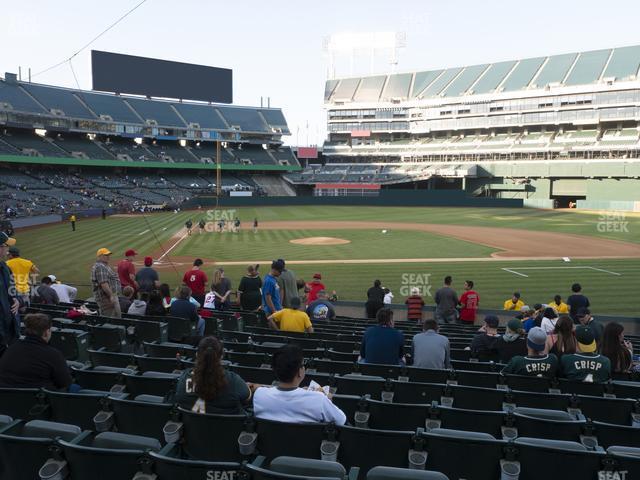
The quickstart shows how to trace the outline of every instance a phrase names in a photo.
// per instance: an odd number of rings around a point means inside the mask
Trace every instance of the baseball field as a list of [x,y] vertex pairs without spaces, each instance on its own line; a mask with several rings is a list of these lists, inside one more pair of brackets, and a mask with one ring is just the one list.
[[[204,210],[142,215],[116,215],[103,219],[79,219],[75,233],[67,223],[18,230],[16,235],[22,256],[34,261],[44,275],[54,274],[65,283],[77,285],[82,295],[90,296],[89,271],[98,247],[106,247],[114,252],[112,263],[116,263],[130,247],[137,250],[136,264],[141,267],[144,256],[154,256],[163,281],[175,287],[195,257],[203,258],[208,276],[218,266],[224,266],[226,275],[236,287],[248,263],[261,263],[261,274],[266,274],[271,259],[283,258],[298,277],[308,280],[319,271],[328,290],[336,290],[340,299],[364,301],[367,289],[377,277],[395,294],[395,303],[401,303],[412,287],[419,287],[428,304],[445,275],[453,275],[455,288],[461,292],[464,279],[474,280],[483,308],[498,308],[517,289],[528,304],[549,302],[556,293],[568,297],[572,282],[579,281],[591,301],[595,313],[640,316],[636,295],[640,287],[640,215],[588,212],[517,209],[381,207],[325,207],[309,206]],[[221,217],[229,225],[236,216],[242,221],[239,233],[213,231]],[[187,235],[184,225],[189,218],[195,223],[192,235]],[[201,233],[197,227],[200,218],[208,221],[207,228]],[[251,226],[255,217],[260,223],[255,234]]]

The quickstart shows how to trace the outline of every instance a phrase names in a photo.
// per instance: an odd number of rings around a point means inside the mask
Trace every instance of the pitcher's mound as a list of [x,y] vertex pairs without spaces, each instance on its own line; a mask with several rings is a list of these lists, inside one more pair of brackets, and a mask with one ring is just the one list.
[[339,245],[351,243],[351,241],[344,239],[332,237],[305,237],[307,238],[302,238],[290,240],[290,243],[296,244],[307,245]]

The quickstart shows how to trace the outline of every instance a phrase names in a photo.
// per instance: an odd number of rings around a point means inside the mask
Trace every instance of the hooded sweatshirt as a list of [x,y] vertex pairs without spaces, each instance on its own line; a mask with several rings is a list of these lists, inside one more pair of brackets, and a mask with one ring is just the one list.
[[131,304],[127,312],[128,314],[141,315],[145,315],[146,311],[146,302],[142,300],[136,299]]
[[499,337],[494,344],[494,350],[496,351],[499,363],[508,363],[511,358],[515,356],[526,356],[528,352],[527,353],[526,341],[524,337],[507,329],[505,334]]

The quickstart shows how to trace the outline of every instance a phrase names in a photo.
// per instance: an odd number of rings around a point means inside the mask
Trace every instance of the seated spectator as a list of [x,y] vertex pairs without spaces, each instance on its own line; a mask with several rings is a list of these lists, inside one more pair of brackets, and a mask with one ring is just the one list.
[[[174,296],[170,299],[169,303],[169,307],[177,300],[180,298],[182,285],[176,288],[174,292]],[[197,309],[201,308],[201,304],[199,303],[197,299],[190,295],[188,299],[189,302],[194,305]]]
[[391,292],[389,288],[384,288],[384,292],[385,294],[383,299],[383,303],[385,307],[391,305],[394,297],[393,293]]
[[197,331],[200,336],[204,335],[205,322],[198,314],[196,305],[191,300],[191,289],[185,285],[183,285],[177,289],[177,298],[173,300],[170,306],[170,315],[173,316],[187,319],[196,324]]
[[132,302],[127,311],[128,314],[137,315],[145,315],[149,294],[145,292],[141,292],[139,298],[134,298]]
[[535,326],[535,310],[531,309],[532,308],[526,305],[521,308],[521,312],[518,316],[522,317],[521,320],[524,331],[528,333],[529,330]]
[[46,276],[41,279],[41,285],[36,288],[36,302],[44,304],[51,304],[51,305],[59,303],[59,299],[58,295],[55,290],[51,287],[52,281],[50,277]]
[[572,354],[577,352],[577,343],[575,338],[573,321],[571,319],[568,315],[561,315],[557,321],[553,332],[547,335],[547,351],[554,354],[559,360],[565,354]]
[[135,280],[138,285],[139,292],[147,292],[149,293],[156,289],[160,286],[159,276],[156,270],[152,268],[153,262],[152,257],[148,256],[144,258],[144,267],[139,270],[135,275]]
[[568,314],[569,312],[569,308],[567,304],[563,302],[561,296],[559,295],[555,295],[553,301],[549,303],[549,306],[555,310],[557,314]]
[[299,297],[292,297],[290,300],[291,308],[285,308],[270,315],[267,319],[271,328],[282,331],[291,332],[304,333],[302,332],[313,333],[313,328],[309,316],[304,312],[300,310],[301,305],[301,301]]
[[165,309],[169,309],[172,300],[170,291],[170,287],[168,284],[164,283],[160,285],[159,290],[160,294],[162,298],[162,302]]
[[50,317],[44,314],[28,314],[24,317],[25,331],[25,336],[9,346],[0,359],[0,387],[31,388],[45,388],[55,390],[67,390],[71,385],[72,379],[64,357],[59,350],[49,345],[51,334],[52,323]]
[[484,321],[484,325],[478,331],[472,340],[470,347],[470,349],[473,355],[480,359],[491,359],[495,343],[498,337],[497,329],[499,325],[499,320],[497,316],[493,315],[486,315]]
[[558,365],[558,360],[555,355],[545,353],[545,348],[547,337],[546,333],[539,327],[533,327],[528,333],[526,342],[527,352],[527,356],[514,356],[502,370],[501,374],[510,374],[534,376],[539,376],[551,378],[555,377],[556,372]]
[[515,356],[523,356],[527,354],[527,348],[521,321],[516,318],[512,318],[507,324],[505,334],[504,334],[496,339],[493,349],[497,353],[498,361],[501,363],[507,363]]
[[158,291],[152,291],[149,295],[149,297],[146,308],[145,313],[146,316],[162,317],[167,315],[167,312],[163,304],[163,299],[161,295]]
[[450,356],[450,344],[448,338],[438,333],[439,325],[435,319],[429,319],[424,322],[423,328],[423,332],[415,335],[412,340],[413,360],[413,366],[416,367],[434,369],[451,369]]
[[504,302],[503,309],[509,311],[519,311],[525,304],[521,297],[520,292],[514,292],[511,298]]
[[48,275],[52,283],[51,288],[56,292],[61,303],[71,303],[75,300],[77,293],[77,288],[64,284],[58,280],[55,275]]
[[325,290],[318,291],[318,298],[307,306],[306,312],[309,316],[312,323],[319,321],[330,321],[334,320],[336,316],[335,309],[332,303],[328,300],[328,296]]
[[577,353],[573,354],[564,354],[561,360],[562,377],[572,380],[593,383],[602,383],[610,380],[611,362],[607,357],[596,352],[597,347],[593,331],[587,326],[580,325],[576,327],[575,334],[577,342]]
[[297,344],[287,344],[274,353],[272,360],[273,369],[278,383],[277,387],[270,387],[262,386],[255,391],[253,403],[255,416],[263,419],[294,423],[317,422],[332,422],[338,425],[343,425],[346,421],[346,416],[323,392],[304,389],[299,387],[305,376],[303,351]]
[[604,329],[601,344],[601,354],[610,359],[612,372],[617,373],[621,373],[628,372],[632,366],[633,350],[632,343],[624,339],[624,327],[620,324],[616,322],[609,322]]
[[417,287],[413,287],[411,290],[411,295],[404,301],[407,306],[407,320],[412,321],[418,322],[418,324],[422,323],[423,315],[422,310],[425,304],[424,300],[420,294],[420,289]]
[[383,364],[404,365],[404,337],[403,332],[394,328],[393,311],[389,309],[384,308],[377,311],[377,317],[378,325],[369,327],[365,330],[362,341],[359,361],[366,363]]
[[134,288],[130,286],[126,286],[122,289],[122,293],[118,297],[119,305],[120,303],[121,312],[127,312],[132,303],[134,298],[135,292]]
[[221,363],[223,356],[223,347],[221,342],[213,336],[203,337],[198,346],[194,368],[186,370],[178,380],[175,400],[181,407],[197,413],[230,414],[239,414],[244,412],[244,407],[249,403],[251,396],[251,391],[248,385],[235,373],[224,369]]
[[550,307],[546,307],[544,311],[540,327],[544,330],[547,335],[551,334],[554,330],[558,317],[558,315],[554,309]]
[[602,338],[604,328],[602,324],[598,322],[593,318],[589,309],[587,308],[581,308],[577,311],[576,316],[577,322],[582,325],[590,328],[594,336],[596,343],[599,343]]

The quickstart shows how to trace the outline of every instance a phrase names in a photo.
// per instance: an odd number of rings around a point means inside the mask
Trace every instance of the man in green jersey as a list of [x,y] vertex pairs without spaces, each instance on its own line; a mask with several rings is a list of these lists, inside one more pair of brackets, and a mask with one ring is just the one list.
[[500,373],[505,374],[512,374],[532,376],[554,377],[557,369],[558,360],[555,355],[545,353],[546,340],[547,336],[543,329],[539,327],[534,327],[529,330],[527,337],[527,356],[514,356]]
[[611,366],[608,358],[596,352],[596,343],[594,334],[592,328],[582,325],[578,325],[575,330],[575,334],[578,347],[577,353],[563,355],[561,361],[562,376],[570,380],[594,383],[603,383],[610,379]]

